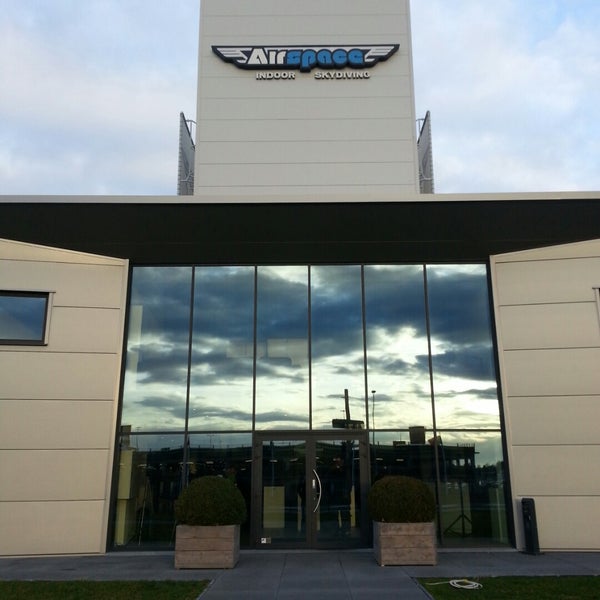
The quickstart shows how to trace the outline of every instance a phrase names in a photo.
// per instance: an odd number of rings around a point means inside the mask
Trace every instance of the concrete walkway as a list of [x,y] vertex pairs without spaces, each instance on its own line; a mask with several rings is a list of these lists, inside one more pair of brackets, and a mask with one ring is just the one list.
[[325,598],[329,600],[395,599],[412,600],[426,600],[430,596],[416,581],[417,577],[464,578],[483,576],[532,575],[600,575],[600,553],[549,553],[533,556],[511,551],[439,551],[437,567],[378,567],[370,550],[346,551],[249,551],[242,551],[239,565],[233,570],[174,570],[172,552],[114,553],[99,556],[61,557],[0,558],[0,580],[191,580],[210,579],[212,583],[200,600],[216,600],[244,598],[250,600]]

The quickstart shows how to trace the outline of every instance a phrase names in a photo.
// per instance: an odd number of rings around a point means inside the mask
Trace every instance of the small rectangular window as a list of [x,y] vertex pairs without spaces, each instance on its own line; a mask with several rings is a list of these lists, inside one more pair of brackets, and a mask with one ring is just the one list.
[[46,343],[46,335],[49,301],[49,292],[0,291],[0,344],[25,345],[42,345]]

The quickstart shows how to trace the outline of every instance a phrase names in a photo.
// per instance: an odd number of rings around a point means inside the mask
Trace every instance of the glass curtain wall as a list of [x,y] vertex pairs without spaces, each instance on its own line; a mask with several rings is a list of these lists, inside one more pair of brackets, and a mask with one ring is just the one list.
[[[371,446],[371,481],[393,473],[412,475],[429,482],[438,499],[438,530],[441,544],[471,546],[481,543],[508,543],[505,503],[505,480],[486,265],[307,265],[301,266],[135,267],[132,272],[126,368],[124,377],[113,542],[115,547],[169,547],[174,541],[173,501],[191,478],[215,473],[235,480],[251,509],[252,432],[282,430],[324,430],[338,427],[367,429]],[[243,530],[242,544],[249,544],[248,525]]]

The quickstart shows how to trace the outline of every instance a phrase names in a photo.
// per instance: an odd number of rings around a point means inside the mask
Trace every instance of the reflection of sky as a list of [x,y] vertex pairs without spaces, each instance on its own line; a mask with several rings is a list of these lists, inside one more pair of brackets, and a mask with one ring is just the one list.
[[191,268],[178,267],[172,268],[159,268],[146,267],[133,269],[128,341],[127,364],[125,378],[122,423],[146,430],[175,430],[185,428],[185,404],[187,381],[187,353],[189,334],[189,303],[191,295]]
[[464,427],[465,418],[471,427],[499,427],[499,419],[493,350],[491,335],[490,313],[486,270],[483,265],[470,265],[456,266],[439,265],[427,267],[432,342],[434,347],[433,356],[434,389],[436,401],[436,418],[438,427]]
[[[309,409],[309,350],[312,360],[313,428],[330,428],[332,418],[344,418],[344,388],[349,390],[351,418],[366,421],[362,313],[361,268],[355,265],[310,267],[310,349],[309,344],[309,269],[305,266],[259,267],[257,272],[256,429],[281,428],[308,429]],[[255,272],[253,267],[200,267],[195,272],[189,427],[194,430],[248,430],[252,429],[254,333],[254,290]],[[486,268],[480,265],[427,266],[427,276],[436,415],[438,427],[459,428],[498,427],[498,408],[491,337]],[[377,428],[404,428],[414,425],[432,426],[423,268],[417,265],[365,266],[365,319],[367,326],[368,379],[367,392],[369,418]],[[185,417],[192,267],[168,268],[135,268],[133,273],[128,358],[124,390],[123,423],[149,430],[183,429]],[[371,390],[376,390],[374,408]]]
[[0,294],[0,340],[41,340],[44,333],[43,329],[46,317],[47,295],[34,297],[30,296]]

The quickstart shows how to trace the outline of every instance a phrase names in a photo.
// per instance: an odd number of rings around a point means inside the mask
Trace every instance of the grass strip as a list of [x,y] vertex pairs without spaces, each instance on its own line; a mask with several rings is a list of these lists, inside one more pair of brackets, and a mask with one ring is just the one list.
[[0,599],[5,600],[196,600],[209,583],[205,580],[197,581],[0,581]]
[[538,577],[496,577],[468,578],[468,580],[480,583],[483,587],[479,589],[460,589],[452,587],[449,583],[450,579],[418,579],[420,585],[436,600],[444,600],[462,598],[470,598],[478,600],[589,600],[600,600],[600,577],[590,576],[542,576]]

